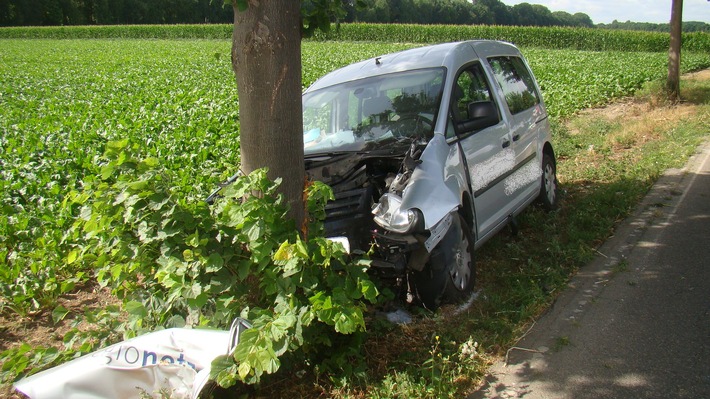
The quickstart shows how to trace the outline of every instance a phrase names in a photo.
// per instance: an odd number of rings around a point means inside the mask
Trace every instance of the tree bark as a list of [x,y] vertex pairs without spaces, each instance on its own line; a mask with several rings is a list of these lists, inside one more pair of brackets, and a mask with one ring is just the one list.
[[672,0],[671,16],[670,23],[670,45],[669,52],[668,73],[666,87],[668,98],[671,102],[675,102],[679,101],[680,91],[680,64],[681,48],[682,26],[682,0]]
[[234,4],[234,23],[232,43],[232,65],[236,76],[239,100],[240,140],[242,172],[247,173],[262,167],[268,167],[270,179],[282,178],[280,190],[290,207],[290,215],[296,222],[296,226],[301,226],[305,215],[303,196],[305,174],[303,156],[301,60],[301,30],[300,1],[288,0],[250,0],[246,10],[240,12]]

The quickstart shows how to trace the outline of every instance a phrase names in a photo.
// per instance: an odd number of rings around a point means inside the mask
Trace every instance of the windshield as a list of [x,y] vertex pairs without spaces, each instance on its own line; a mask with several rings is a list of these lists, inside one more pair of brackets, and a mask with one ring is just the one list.
[[445,70],[440,68],[407,71],[377,76],[339,84],[304,94],[303,103],[304,149],[305,155],[323,153],[349,151],[364,151],[381,147],[387,143],[415,139],[430,139],[433,133],[436,112],[439,106]]

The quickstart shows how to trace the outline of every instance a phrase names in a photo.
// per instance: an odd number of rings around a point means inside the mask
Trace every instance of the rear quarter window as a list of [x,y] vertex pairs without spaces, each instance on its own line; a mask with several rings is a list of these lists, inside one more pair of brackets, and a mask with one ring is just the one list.
[[533,78],[522,59],[518,57],[508,56],[502,57],[494,57],[487,59],[494,73],[495,79],[502,90],[511,114],[516,114],[526,110],[540,103],[540,96],[536,89]]

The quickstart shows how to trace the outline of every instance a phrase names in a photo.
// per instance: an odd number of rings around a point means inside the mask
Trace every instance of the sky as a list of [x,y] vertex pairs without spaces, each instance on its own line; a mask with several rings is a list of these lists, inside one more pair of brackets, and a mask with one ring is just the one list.
[[[595,24],[602,23],[608,24],[616,20],[623,22],[629,21],[636,22],[669,23],[670,19],[671,0],[500,0],[505,4],[510,6],[524,2],[543,5],[551,11],[565,11],[571,14],[579,12],[587,14]],[[683,21],[697,21],[710,23],[710,0],[683,0]]]

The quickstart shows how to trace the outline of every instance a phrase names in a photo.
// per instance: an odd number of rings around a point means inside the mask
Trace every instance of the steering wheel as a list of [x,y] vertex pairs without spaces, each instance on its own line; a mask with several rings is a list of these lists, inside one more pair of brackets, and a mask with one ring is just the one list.
[[433,121],[419,113],[413,113],[411,114],[402,114],[396,121],[392,121],[392,126],[391,130],[396,137],[412,137],[423,136],[430,137],[434,127]]

